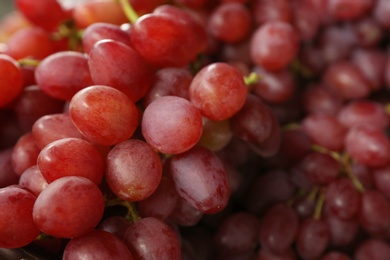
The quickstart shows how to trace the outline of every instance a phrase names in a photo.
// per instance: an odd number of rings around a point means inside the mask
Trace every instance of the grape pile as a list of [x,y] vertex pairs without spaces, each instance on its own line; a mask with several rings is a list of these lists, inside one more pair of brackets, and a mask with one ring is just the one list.
[[[390,256],[390,59],[388,52],[390,25],[390,0],[87,0],[83,1],[53,0],[14,0],[16,9],[0,21],[0,258],[85,260],[130,259],[313,260],[388,260]],[[30,256],[13,256],[28,251]]]

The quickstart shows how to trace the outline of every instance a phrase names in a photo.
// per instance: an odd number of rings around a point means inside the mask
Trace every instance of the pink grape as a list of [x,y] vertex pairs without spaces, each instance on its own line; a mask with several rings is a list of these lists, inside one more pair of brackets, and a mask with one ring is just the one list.
[[114,146],[108,154],[107,159],[107,164],[105,177],[110,189],[119,197],[128,201],[138,201],[143,200],[151,196],[157,189],[162,177],[162,164],[158,154],[154,151],[152,147],[143,141],[139,140],[128,140]]
[[33,194],[17,186],[10,186],[0,189],[0,205],[2,209],[0,213],[0,221],[1,225],[0,232],[0,248],[15,248],[22,247],[32,242],[39,234],[39,230],[35,224],[32,217],[33,208],[36,198]]
[[71,118],[76,127],[90,142],[108,146],[117,144],[130,138],[136,130],[138,123],[138,112],[136,107],[132,101],[127,98],[125,94],[113,88],[107,86],[95,85],[86,88],[78,92],[71,100],[69,110]]
[[227,174],[221,162],[215,154],[207,149],[202,147],[194,147],[188,151],[174,156],[172,159],[170,166],[170,172],[172,175],[178,194],[194,207],[205,213],[215,213],[220,211],[225,208],[229,200],[230,192]]
[[175,96],[165,96],[156,100],[146,107],[143,115],[142,124],[142,133],[147,142],[153,147],[160,152],[168,154],[175,154],[185,152],[195,145],[199,140],[203,131],[201,114],[195,106],[186,99]]
[[51,236],[63,238],[71,238],[81,236],[91,231],[99,222],[103,216],[104,208],[104,199],[102,194],[98,187],[91,181],[83,177],[75,176],[66,176],[58,179],[49,184],[39,195],[36,200],[34,205],[32,214],[34,222],[41,231]]
[[237,70],[229,65],[224,63],[215,63],[204,67],[203,69],[196,74],[190,86],[189,92],[190,100],[202,113],[206,117],[212,120],[225,120],[231,117],[239,111],[243,106],[245,102],[247,94],[247,88],[245,85],[243,78]]

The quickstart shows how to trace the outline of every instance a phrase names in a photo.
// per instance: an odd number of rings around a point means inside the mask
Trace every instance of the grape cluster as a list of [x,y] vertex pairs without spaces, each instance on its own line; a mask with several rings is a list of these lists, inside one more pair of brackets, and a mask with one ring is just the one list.
[[388,133],[390,122],[390,59],[388,55],[390,24],[390,0],[90,0],[86,1],[50,0],[14,0],[16,9],[0,21],[0,254],[22,253],[26,250],[40,259],[131,259],[318,260],[386,260],[390,258],[390,141]]

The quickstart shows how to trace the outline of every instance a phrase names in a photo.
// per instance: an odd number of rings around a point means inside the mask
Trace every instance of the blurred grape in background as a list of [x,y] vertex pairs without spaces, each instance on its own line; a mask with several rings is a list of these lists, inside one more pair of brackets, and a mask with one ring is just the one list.
[[0,17],[2,17],[7,13],[8,13],[12,10],[13,10],[14,6],[13,8],[13,0],[0,0]]

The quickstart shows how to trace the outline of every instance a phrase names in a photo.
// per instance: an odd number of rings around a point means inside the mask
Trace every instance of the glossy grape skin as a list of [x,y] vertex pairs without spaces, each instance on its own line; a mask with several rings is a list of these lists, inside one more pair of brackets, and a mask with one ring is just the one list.
[[287,69],[278,71],[277,72],[267,71],[261,68],[256,66],[253,70],[261,76],[261,80],[253,85],[253,93],[261,98],[268,103],[275,104],[282,104],[288,100],[292,97],[296,89],[296,84],[294,81],[293,75]]
[[61,52],[57,52],[42,60],[36,69],[35,74],[37,83],[44,92],[48,95],[61,100],[69,100],[80,90],[89,86],[93,85],[88,65],[88,60],[87,56],[81,53],[72,51],[65,51]]
[[92,231],[80,237],[70,240],[64,249],[63,260],[104,260],[108,259],[129,260],[134,259],[124,242],[111,233],[101,230],[92,230]]
[[154,77],[154,71],[136,51],[131,47],[121,42],[113,40],[101,40],[94,45],[89,53],[89,58],[88,63],[92,79],[95,85],[106,85],[117,89],[126,94],[128,98],[135,102],[142,98],[149,90],[152,84]]
[[331,64],[324,73],[323,79],[325,83],[329,88],[340,96],[344,99],[351,100],[355,99],[364,98],[368,96],[370,92],[370,87],[368,81],[364,77],[362,73],[359,69],[354,63],[347,61],[339,61]]
[[14,170],[16,174],[20,176],[26,169],[36,164],[36,163],[40,150],[36,145],[33,135],[31,133],[27,133],[20,138],[15,145],[12,152],[12,165]]
[[92,230],[99,222],[103,216],[104,208],[104,199],[102,194],[98,187],[92,182],[84,177],[74,176],[66,176],[58,179],[49,184],[38,196],[33,209],[33,218],[35,223],[42,232],[55,237],[66,238],[71,238],[81,236]]
[[320,257],[323,253],[327,247],[329,242],[329,230],[326,222],[323,220],[309,218],[300,224],[300,227],[296,238],[297,242],[297,251],[301,258],[306,259],[314,259]]
[[239,138],[247,142],[256,144],[260,144],[266,140],[271,134],[272,128],[272,118],[273,116],[271,111],[263,101],[258,97],[252,94],[249,94],[243,107],[237,114],[230,119],[232,129],[234,134]]
[[29,21],[38,26],[43,28],[48,31],[52,31],[52,30],[56,29],[59,24],[70,16],[69,13],[65,12],[57,1],[49,0],[45,0],[37,2],[32,0],[16,0],[15,3],[17,7]]
[[19,66],[15,60],[9,56],[4,54],[0,54],[0,68],[2,72],[0,78],[0,108],[4,107],[10,103],[17,98],[17,96],[21,93],[23,86],[23,76]]
[[149,105],[151,102],[160,97],[170,95],[178,96],[189,100],[189,88],[192,81],[193,77],[188,69],[182,68],[162,68],[156,72],[155,76],[155,80],[151,88],[144,98],[143,102],[145,106]]
[[225,63],[214,63],[205,67],[196,74],[190,86],[189,92],[190,100],[202,113],[206,117],[212,120],[225,120],[231,117],[239,111],[243,106],[245,102],[247,94],[247,88],[241,75],[236,69]]
[[85,29],[83,33],[82,40],[83,48],[85,53],[89,53],[93,47],[95,43],[101,40],[108,39],[114,40],[125,44],[130,46],[131,45],[129,34],[125,31],[122,30],[120,26],[108,23],[94,23],[89,26]]
[[173,209],[169,215],[167,219],[172,223],[172,222],[180,226],[185,227],[196,226],[194,225],[198,224],[204,215],[201,211],[196,208],[192,206],[184,199],[180,197],[178,197],[175,205]]
[[302,126],[305,132],[309,137],[313,143],[328,149],[337,151],[342,149],[344,146],[344,141],[346,133],[347,132],[343,125],[338,121],[336,117],[332,115],[320,114],[311,114],[303,119]]
[[139,140],[129,140],[121,143],[112,148],[107,157],[106,180],[111,190],[119,197],[128,201],[138,201],[143,200],[151,196],[158,186],[161,180],[162,174],[162,166],[160,158],[153,148],[143,141]]
[[152,217],[144,218],[130,225],[127,229],[123,237],[124,242],[126,243],[135,259],[164,259],[177,260],[181,259],[180,243],[174,231],[167,224],[162,221]]
[[203,147],[197,146],[188,151],[174,156],[170,164],[170,172],[172,175],[178,194],[183,198],[191,205],[204,213],[215,213],[224,209],[228,203],[230,192],[227,174],[220,160],[214,153]]
[[388,138],[382,130],[376,128],[369,125],[360,126],[350,129],[346,137],[345,142],[345,146],[346,150],[351,157],[357,161],[368,166],[375,167],[381,167],[386,165],[390,160],[390,143]]
[[33,194],[17,186],[8,186],[8,187],[0,189],[0,205],[2,209],[0,213],[0,248],[15,248],[22,247],[32,242],[39,234],[39,230],[34,223],[32,216],[33,206],[35,202],[36,198]]
[[342,219],[349,219],[355,216],[359,209],[360,205],[360,195],[357,189],[349,179],[344,178],[340,178],[330,183],[327,188],[326,192],[326,196],[327,206],[333,213],[335,215]]
[[30,191],[36,196],[38,196],[42,191],[44,189],[47,187],[48,183],[42,175],[38,167],[36,166],[31,166],[31,167],[25,170],[21,176],[19,180],[19,185],[25,188]]
[[77,129],[73,123],[68,113],[61,113],[57,114],[46,115],[36,120],[32,128],[32,132],[36,145],[41,149],[50,143],[57,140],[64,138],[75,138],[84,139],[84,137]]
[[[157,67],[181,67],[187,64],[191,61],[195,59],[198,54],[205,50],[207,42],[207,38],[205,30],[202,25],[187,13],[179,8],[172,6],[164,5],[155,9],[153,13],[142,16],[132,27],[131,38],[132,44],[137,52],[149,63]],[[159,23],[158,27],[154,26]]]
[[350,128],[360,126],[370,125],[371,127],[375,127],[379,129],[386,129],[390,122],[384,106],[377,102],[371,101],[365,101],[361,100],[352,102],[344,106],[340,111],[338,115],[338,119],[346,128]]
[[207,27],[211,35],[220,40],[224,42],[229,42],[233,43],[242,41],[249,35],[252,25],[252,18],[250,12],[245,5],[237,3],[224,3],[215,8],[208,18]]
[[28,27],[20,30],[15,33],[11,36],[7,45],[8,47],[6,53],[7,54],[17,60],[27,58],[31,58],[40,60],[45,58],[55,52],[55,47],[54,43],[50,38],[47,32],[41,28],[37,27]]
[[193,104],[183,98],[175,96],[165,96],[156,100],[146,107],[143,115],[142,126],[142,133],[147,142],[158,151],[167,154],[174,154],[181,153],[188,150],[196,144],[200,138],[203,130],[201,113]]
[[259,240],[262,247],[272,252],[281,253],[287,250],[293,243],[297,233],[299,225],[299,221],[298,216],[294,209],[286,205],[282,204],[276,204],[269,209],[263,217],[260,228],[259,236]]
[[71,118],[77,129],[91,142],[107,146],[114,145],[130,138],[135,131],[138,123],[138,112],[136,107],[133,102],[126,97],[126,95],[113,88],[106,86],[95,85],[84,89],[78,92],[71,100],[69,110]]
[[80,176],[89,179],[97,185],[99,185],[103,177],[104,168],[105,164],[97,148],[92,144],[84,140],[76,138],[64,138],[51,143],[42,149],[37,159],[37,164],[43,176],[49,183],[64,176]]
[[280,70],[287,66],[296,55],[298,50],[298,37],[292,26],[287,23],[279,21],[270,21],[260,26],[252,35],[250,51],[253,62],[257,65],[263,67],[267,70],[273,71]]
[[138,211],[142,217],[153,217],[161,219],[164,219],[168,217],[174,209],[177,202],[178,197],[172,178],[168,176],[162,176],[161,180],[157,188],[152,195],[145,199],[138,202],[137,207]]
[[304,94],[304,106],[307,113],[312,114],[318,113],[336,115],[342,106],[343,101],[342,101],[341,97],[337,95],[322,85],[312,85],[308,88],[307,88]]

